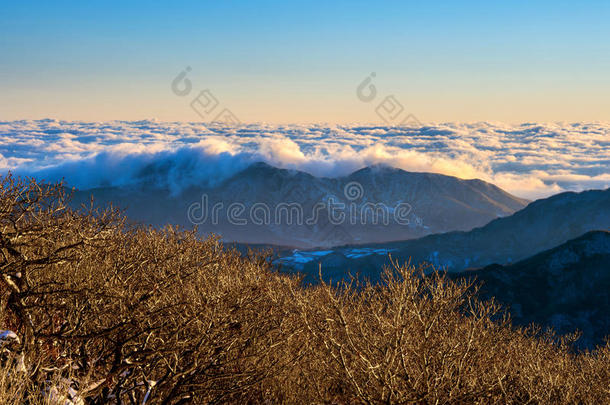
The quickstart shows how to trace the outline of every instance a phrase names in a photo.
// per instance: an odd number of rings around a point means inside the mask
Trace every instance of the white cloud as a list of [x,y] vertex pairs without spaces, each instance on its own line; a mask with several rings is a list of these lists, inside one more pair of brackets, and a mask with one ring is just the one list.
[[431,171],[464,178],[481,178],[522,197],[536,198],[567,190],[579,190],[589,188],[606,188],[610,186],[610,123],[566,123],[510,125],[499,123],[448,123],[419,127],[347,126],[250,124],[237,128],[205,123],[168,123],[152,121],[127,122],[123,121],[87,123],[50,120],[0,122],[0,168],[5,171],[10,169],[19,173],[37,173],[50,179],[65,177],[68,182],[79,187],[134,183],[149,175],[176,191],[187,185],[220,181],[242,169],[254,161],[261,160],[276,166],[303,170],[319,176],[341,176],[368,165],[382,163],[412,171]]

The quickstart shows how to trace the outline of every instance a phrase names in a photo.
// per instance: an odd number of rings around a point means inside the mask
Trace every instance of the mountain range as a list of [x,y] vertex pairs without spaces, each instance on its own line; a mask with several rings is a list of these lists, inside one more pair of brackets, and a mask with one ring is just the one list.
[[[216,233],[226,242],[236,242],[237,248],[272,246],[277,255],[275,262],[281,270],[304,273],[306,281],[315,282],[320,268],[325,279],[337,280],[357,273],[376,282],[383,267],[395,263],[429,263],[435,269],[448,271],[453,279],[476,278],[482,299],[494,297],[509,308],[514,322],[521,325],[535,323],[553,328],[560,334],[581,330],[583,335],[576,344],[586,349],[600,343],[610,330],[610,189],[563,193],[531,202],[514,196],[489,183],[430,173],[415,173],[383,166],[367,167],[339,178],[316,177],[301,171],[275,168],[264,163],[256,163],[218,184],[190,187],[177,193],[146,181],[130,187],[106,187],[75,191],[73,205],[88,202],[91,196],[101,205],[112,203],[126,209],[128,217],[135,221],[154,225],[177,224],[187,228],[197,225],[201,234]],[[156,174],[144,171],[142,178],[154,178]]]
[[389,255],[399,262],[430,263],[438,269],[457,271],[482,267],[492,264],[510,264],[559,245],[593,230],[610,230],[610,189],[602,190],[591,190],[578,193],[572,192],[561,193],[545,199],[537,200],[509,216],[495,219],[483,226],[467,231],[456,231],[426,236],[418,239],[376,244],[349,245],[321,251],[278,251],[281,257],[278,262],[307,274],[317,275],[319,262],[329,277],[341,277],[349,272],[356,273],[375,279],[383,266],[390,263]]
[[[384,166],[366,167],[347,176],[335,178],[317,177],[301,171],[276,168],[264,163],[255,163],[231,177],[213,186],[202,185],[185,189],[173,194],[167,190],[145,181],[129,187],[105,187],[76,191],[73,202],[77,205],[89,201],[91,194],[99,204],[112,203],[126,209],[128,216],[135,221],[154,225],[177,224],[186,227],[198,226],[201,233],[217,233],[227,242],[272,244],[297,248],[330,247],[341,245],[407,240],[431,234],[460,230],[465,231],[486,224],[491,220],[509,215],[526,206],[529,201],[514,196],[489,183],[477,179],[467,180],[438,174],[409,172]],[[152,178],[146,170],[142,174],[143,179]]]

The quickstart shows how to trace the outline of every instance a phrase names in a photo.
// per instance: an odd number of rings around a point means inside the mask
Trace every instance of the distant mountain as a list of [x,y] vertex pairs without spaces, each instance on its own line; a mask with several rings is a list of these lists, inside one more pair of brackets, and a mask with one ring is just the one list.
[[[344,275],[350,271],[376,278],[383,266],[389,263],[388,254],[400,262],[410,261],[413,263],[430,262],[438,268],[445,268],[453,272],[475,267],[482,267],[493,263],[510,264],[559,245],[592,230],[610,230],[610,189],[585,191],[580,193],[567,192],[533,202],[523,209],[507,217],[495,219],[486,225],[467,232],[452,232],[427,236],[419,239],[379,244],[357,245],[349,245],[333,249],[333,256],[316,256],[315,260],[296,262],[292,260],[293,253],[284,251],[279,253],[284,257],[279,262],[309,274],[317,274],[318,262],[321,262],[324,273],[336,277]],[[297,252],[303,257],[307,252]]]
[[484,298],[493,297],[510,308],[513,319],[518,324],[527,325],[534,322],[540,325],[553,327],[556,331],[562,334],[580,330],[584,334],[578,342],[583,347],[590,347],[602,343],[605,336],[610,336],[610,233],[605,231],[593,231],[559,246],[508,266],[494,264],[481,269],[459,273],[456,278],[476,278],[477,283],[482,284],[480,295]]
[[499,217],[507,216],[524,207],[528,201],[515,197],[495,186],[480,180],[464,180],[454,177],[428,173],[413,173],[383,166],[368,167],[341,178],[319,178],[303,172],[276,168],[263,163],[256,163],[217,185],[192,187],[173,196],[168,190],[156,188],[150,180],[151,173],[144,171],[145,181],[134,187],[111,187],[77,191],[74,200],[76,204],[87,201],[92,194],[98,202],[103,204],[111,202],[126,209],[128,216],[134,220],[155,225],[171,223],[189,227],[197,223],[201,232],[220,234],[225,241],[233,242],[270,244],[302,248],[329,247],[346,244],[383,242],[416,238],[435,233],[457,230],[469,230]]

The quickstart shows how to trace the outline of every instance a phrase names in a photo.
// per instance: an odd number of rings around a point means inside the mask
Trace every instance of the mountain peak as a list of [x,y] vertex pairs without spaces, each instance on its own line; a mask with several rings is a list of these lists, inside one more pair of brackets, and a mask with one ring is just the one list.
[[246,168],[246,170],[280,170],[280,169],[269,164],[263,161],[258,161],[253,163]]
[[378,163],[368,166],[364,167],[355,171],[350,174],[350,176],[361,174],[380,174],[395,173],[400,172],[409,173],[402,169],[393,167],[383,163]]

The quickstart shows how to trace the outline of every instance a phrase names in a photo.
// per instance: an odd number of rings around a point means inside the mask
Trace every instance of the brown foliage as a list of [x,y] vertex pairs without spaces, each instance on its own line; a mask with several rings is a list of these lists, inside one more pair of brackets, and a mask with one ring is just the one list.
[[423,275],[423,270],[399,265],[385,271],[384,282],[377,285],[350,283],[303,286],[298,278],[278,273],[263,255],[240,256],[237,252],[224,250],[217,239],[200,240],[195,234],[170,227],[163,230],[128,226],[117,210],[69,209],[63,187],[8,177],[1,179],[0,210],[1,328],[15,331],[21,341],[1,344],[3,369],[0,381],[0,399],[4,402],[48,402],[50,398],[69,397],[68,389],[73,388],[72,401],[91,403],[240,403],[244,402],[301,403],[604,403],[610,402],[610,344],[591,353],[572,353],[568,338],[558,343],[553,336],[514,327],[494,303],[477,301],[475,287],[451,281],[441,274]]

